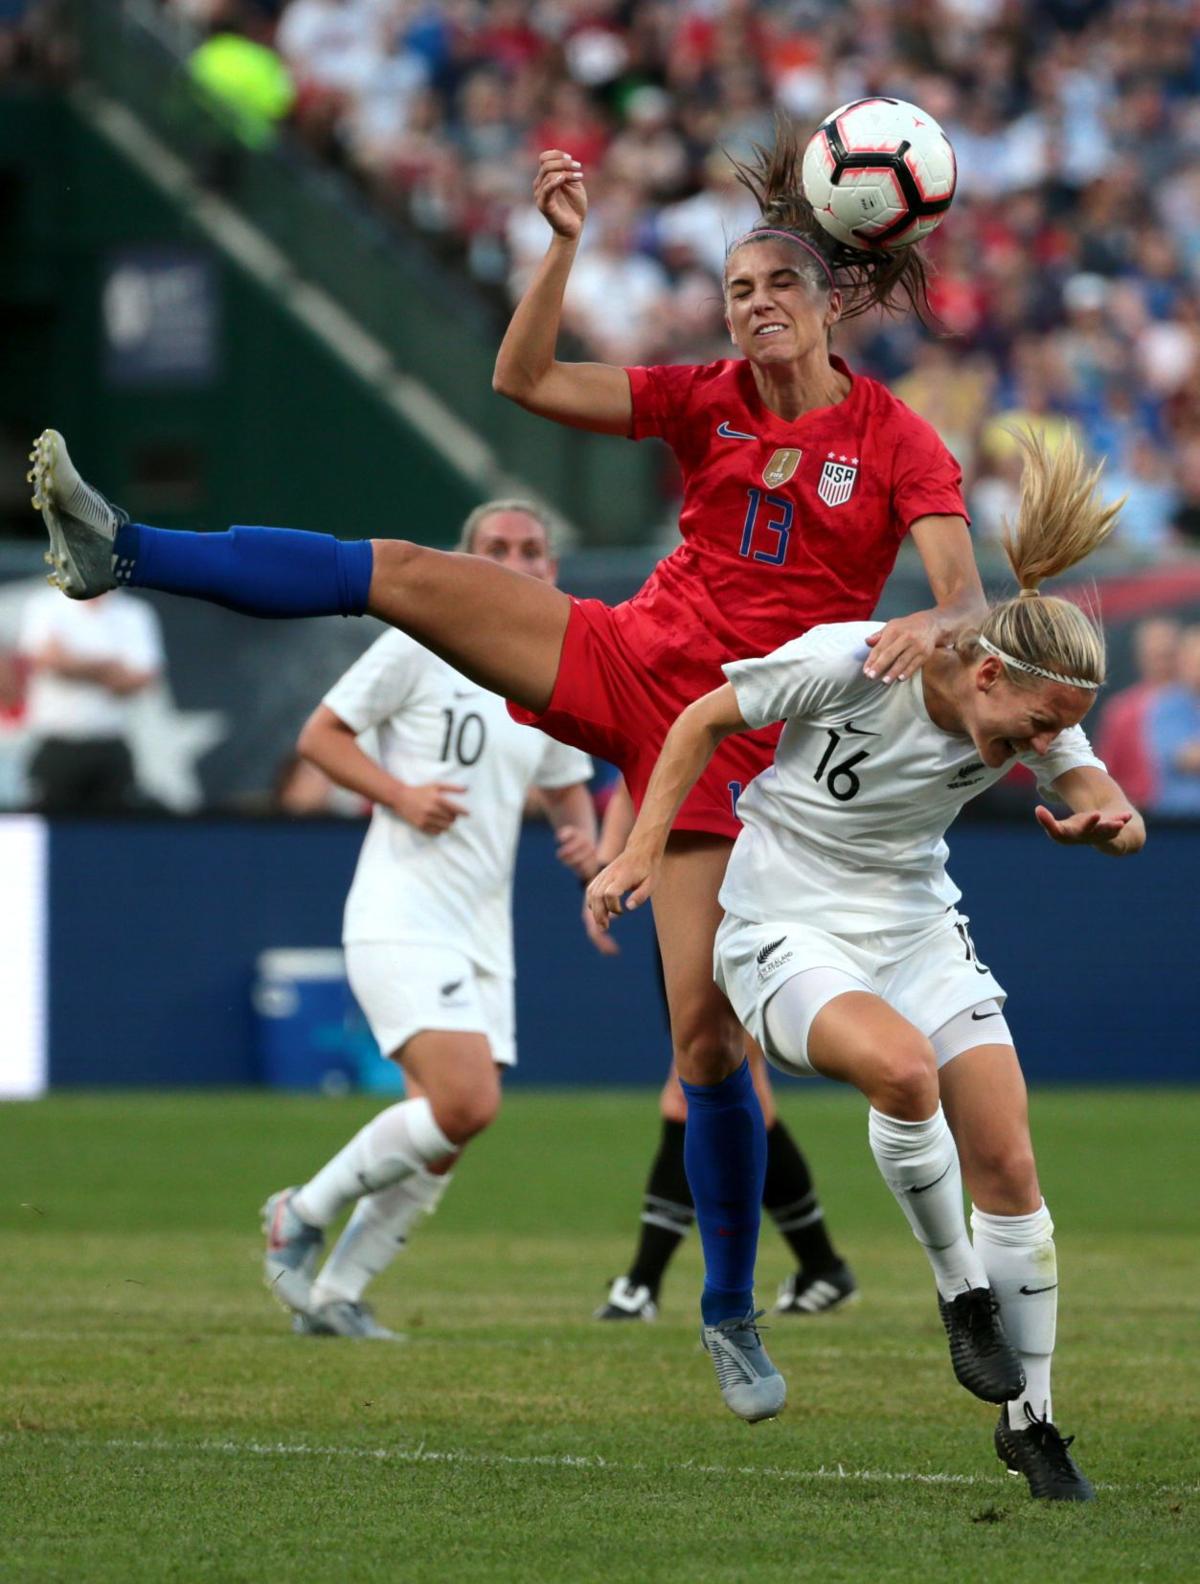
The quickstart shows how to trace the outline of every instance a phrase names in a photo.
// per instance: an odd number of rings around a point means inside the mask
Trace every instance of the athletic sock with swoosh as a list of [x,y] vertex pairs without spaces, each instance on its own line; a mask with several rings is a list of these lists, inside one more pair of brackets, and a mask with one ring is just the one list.
[[1052,1220],[1044,1202],[1036,1212],[1021,1216],[998,1216],[973,1209],[971,1219],[975,1246],[999,1304],[1004,1328],[1026,1371],[1025,1393],[1008,1404],[1009,1425],[1012,1430],[1026,1430],[1030,1423],[1023,1409],[1027,1402],[1038,1419],[1052,1419],[1050,1377],[1056,1330],[1058,1279]]
[[931,1117],[917,1123],[889,1117],[872,1107],[869,1114],[869,1137],[876,1164],[929,1258],[940,1295],[949,1302],[968,1288],[986,1287],[988,1277],[968,1235],[964,1212],[960,1165],[955,1143],[940,1105]]
[[395,1103],[372,1119],[294,1195],[294,1209],[310,1225],[326,1228],[348,1205],[367,1194],[373,1194],[407,1178],[424,1167],[435,1166],[453,1157],[458,1150],[437,1124],[429,1099],[421,1097]]
[[408,1237],[416,1222],[424,1215],[433,1215],[452,1179],[453,1173],[434,1175],[422,1167],[396,1183],[359,1199],[351,1216],[317,1276],[310,1291],[313,1309],[334,1301],[360,1302],[369,1283],[390,1265],[407,1244]]

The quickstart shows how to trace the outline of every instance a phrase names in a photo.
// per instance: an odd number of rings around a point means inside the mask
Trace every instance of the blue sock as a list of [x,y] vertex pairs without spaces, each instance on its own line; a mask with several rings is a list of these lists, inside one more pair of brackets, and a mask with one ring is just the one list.
[[114,542],[114,571],[119,583],[200,598],[254,616],[279,618],[328,615],[362,615],[366,611],[373,561],[371,541],[343,541],[327,535],[282,528],[236,526],[224,533],[197,533],[167,530],[130,523],[120,526]]
[[681,1084],[689,1105],[685,1139],[685,1167],[695,1204],[706,1269],[701,1309],[705,1325],[745,1315],[751,1310],[761,1202],[765,1178],[767,1141],[761,1108],[746,1060],[734,1073],[717,1085]]

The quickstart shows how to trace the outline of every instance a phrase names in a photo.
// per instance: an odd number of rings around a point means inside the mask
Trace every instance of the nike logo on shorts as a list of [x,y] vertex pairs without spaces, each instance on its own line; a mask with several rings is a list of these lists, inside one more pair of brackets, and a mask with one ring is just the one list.
[[1001,1015],[999,1011],[987,1012],[982,1013],[976,1010],[972,1010],[971,1017],[973,1021],[980,1021],[999,1016]]
[[1031,1296],[1053,1290],[1058,1286],[1057,1282],[1044,1287],[1038,1288],[1030,1288],[1024,1285],[1019,1288],[1019,1293]]
[[728,421],[723,421],[717,428],[716,433],[720,438],[733,439],[739,439],[751,441],[756,440],[758,436],[733,429],[729,426]]

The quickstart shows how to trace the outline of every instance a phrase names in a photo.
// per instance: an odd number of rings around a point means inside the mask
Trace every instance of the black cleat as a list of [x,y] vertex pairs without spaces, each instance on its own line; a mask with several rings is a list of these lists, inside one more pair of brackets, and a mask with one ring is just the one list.
[[843,1261],[827,1270],[815,1273],[793,1272],[781,1284],[774,1312],[778,1314],[814,1315],[828,1312],[858,1300],[859,1294],[855,1279],[849,1267]]
[[1007,1409],[1003,1409],[993,1438],[997,1454],[1012,1474],[1024,1476],[1028,1482],[1031,1495],[1036,1499],[1085,1502],[1095,1499],[1095,1489],[1067,1451],[1075,1437],[1063,1437],[1055,1425],[1046,1418],[1038,1419],[1027,1403],[1024,1410],[1028,1429],[1017,1430],[1009,1427]]
[[990,1288],[970,1288],[948,1303],[938,1294],[939,1311],[949,1340],[952,1365],[958,1382],[981,1400],[994,1404],[1007,1403],[1021,1394],[1025,1385],[1025,1373],[1019,1358],[1007,1339],[1000,1316],[999,1304]]
[[654,1296],[648,1286],[633,1283],[627,1276],[620,1276],[612,1283],[605,1303],[594,1311],[593,1318],[608,1321],[640,1320],[650,1322],[658,1318],[658,1308]]

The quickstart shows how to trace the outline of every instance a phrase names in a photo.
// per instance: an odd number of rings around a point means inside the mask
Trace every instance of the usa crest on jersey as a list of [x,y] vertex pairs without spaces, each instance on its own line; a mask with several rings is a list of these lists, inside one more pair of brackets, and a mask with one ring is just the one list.
[[823,467],[817,486],[818,497],[828,506],[835,507],[845,503],[851,496],[857,480],[859,458],[831,453]]

